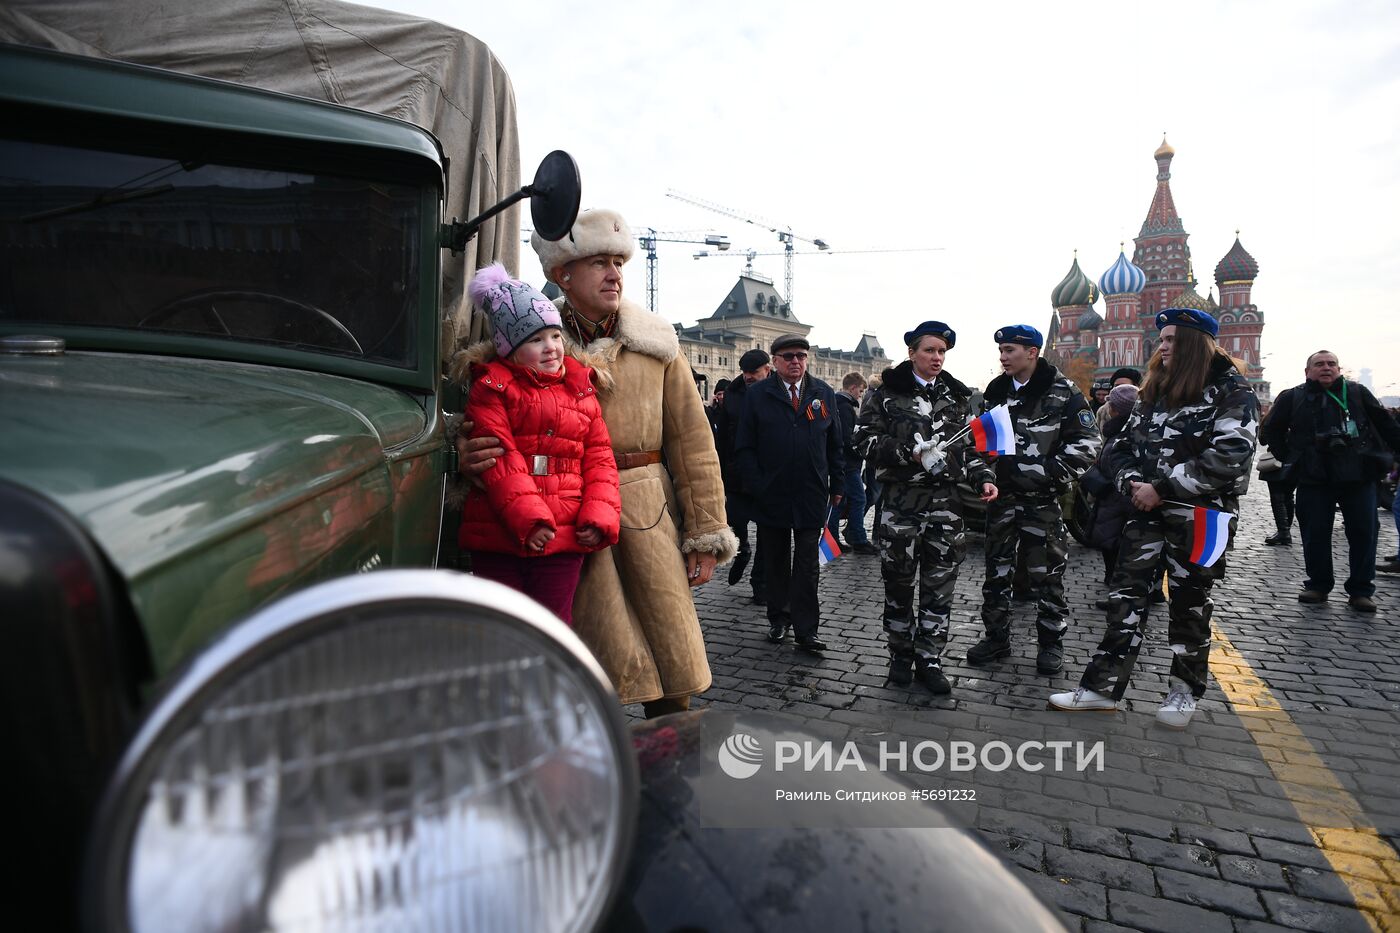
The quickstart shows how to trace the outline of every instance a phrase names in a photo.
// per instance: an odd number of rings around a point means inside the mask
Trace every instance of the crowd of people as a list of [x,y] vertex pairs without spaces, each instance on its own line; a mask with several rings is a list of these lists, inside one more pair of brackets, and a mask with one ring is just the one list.
[[[1378,484],[1400,449],[1400,427],[1365,388],[1343,378],[1336,355],[1322,350],[1308,358],[1304,384],[1281,393],[1260,428],[1260,406],[1240,364],[1216,343],[1218,322],[1203,310],[1169,307],[1155,317],[1160,339],[1144,373],[1122,368],[1086,395],[1043,355],[1044,337],[1030,324],[1007,324],[991,333],[1004,372],[979,392],[945,368],[958,336],[944,321],[926,320],[904,334],[908,358],[870,380],[851,372],[836,390],[807,371],[811,348],[805,337],[789,333],[739,358],[740,374],[716,385],[712,405],[703,406],[672,326],[622,298],[623,266],[633,253],[632,234],[616,212],[592,209],[560,241],[531,240],[546,278],[563,292],[554,302],[498,267],[481,271],[470,293],[492,323],[494,339],[459,353],[452,371],[470,399],[457,442],[461,472],[471,481],[458,540],[478,573],[528,592],[573,626],[612,680],[623,703],[641,703],[648,717],[681,710],[711,682],[705,647],[691,592],[730,559],[726,582],[738,586],[748,569],[753,602],[765,608],[768,641],[824,652],[818,591],[822,555],[843,538],[849,552],[879,557],[890,684],[952,692],[942,668],[956,581],[965,555],[964,513],[970,497],[986,510],[981,638],[966,654],[973,666],[994,664],[1012,653],[1012,584],[1020,568],[1036,604],[1037,671],[1053,675],[1064,666],[1063,636],[1071,621],[1062,583],[1069,547],[1061,500],[1075,486],[1093,502],[1085,537],[1105,555],[1104,635],[1074,689],[1049,695],[1050,707],[1067,711],[1116,709],[1127,689],[1152,603],[1165,601],[1172,670],[1158,721],[1185,729],[1207,688],[1213,584],[1223,577],[1256,455],[1279,523],[1268,544],[1288,545],[1296,510],[1308,573],[1299,601],[1323,603],[1332,587],[1331,538],[1334,510],[1342,512],[1351,555],[1346,590],[1352,610],[1373,613]],[[1400,572],[1399,555],[1380,569]]]

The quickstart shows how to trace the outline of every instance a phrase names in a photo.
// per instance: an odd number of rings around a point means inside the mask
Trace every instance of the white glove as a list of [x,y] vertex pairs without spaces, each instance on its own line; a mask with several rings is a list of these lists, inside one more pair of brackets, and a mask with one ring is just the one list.
[[914,436],[916,443],[912,451],[914,456],[918,457],[923,468],[932,475],[940,474],[946,467],[947,463],[943,444],[937,439],[924,440],[920,433],[916,432]]

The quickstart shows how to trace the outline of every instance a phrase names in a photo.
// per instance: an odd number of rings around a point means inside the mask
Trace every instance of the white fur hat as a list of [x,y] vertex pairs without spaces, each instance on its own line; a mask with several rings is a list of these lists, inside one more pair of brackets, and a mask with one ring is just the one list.
[[591,209],[580,212],[569,234],[556,241],[543,240],[537,232],[531,235],[531,245],[539,257],[546,280],[553,282],[553,269],[576,259],[599,255],[621,255],[627,262],[634,253],[635,241],[629,228],[620,214],[609,209]]

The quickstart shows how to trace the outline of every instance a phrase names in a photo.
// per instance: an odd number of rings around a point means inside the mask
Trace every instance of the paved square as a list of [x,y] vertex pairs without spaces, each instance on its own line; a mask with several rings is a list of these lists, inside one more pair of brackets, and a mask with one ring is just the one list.
[[[1187,733],[1152,728],[1152,716],[1165,694],[1169,658],[1163,608],[1154,610],[1124,712],[1107,739],[1106,769],[1082,775],[1016,772],[972,777],[979,801],[966,816],[990,845],[1023,870],[1027,882],[1086,931],[1123,929],[1224,931],[1396,929],[1400,921],[1400,672],[1400,575],[1377,574],[1376,616],[1350,611],[1340,588],[1323,607],[1302,606],[1295,600],[1302,581],[1301,544],[1273,549],[1261,543],[1272,530],[1266,487],[1258,482],[1243,502],[1240,529],[1225,579],[1214,591],[1217,638],[1212,653],[1213,683]],[[822,636],[832,648],[822,657],[766,642],[763,608],[750,603],[748,580],[726,587],[723,570],[696,594],[715,681],[696,707],[778,712],[846,727],[854,738],[932,732],[987,741],[1025,735],[1027,711],[1044,709],[1048,693],[1072,688],[1104,628],[1102,562],[1098,553],[1072,544],[1065,586],[1073,618],[1066,640],[1066,669],[1052,678],[1035,673],[1034,605],[1018,603],[1013,656],[981,670],[965,664],[966,651],[981,635],[979,613],[983,560],[979,536],[970,533],[944,666],[954,693],[938,700],[920,687],[885,686],[887,658],[880,623],[882,592],[878,557],[845,555],[822,571]],[[1380,555],[1396,553],[1396,533],[1388,513],[1380,513]],[[953,787],[947,776],[915,775],[914,783]],[[1339,570],[1346,568],[1340,521],[1335,535]]]

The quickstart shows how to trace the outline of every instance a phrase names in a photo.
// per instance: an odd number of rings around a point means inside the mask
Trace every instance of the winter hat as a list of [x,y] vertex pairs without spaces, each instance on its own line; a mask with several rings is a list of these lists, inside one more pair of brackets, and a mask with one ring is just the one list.
[[1135,385],[1125,384],[1114,387],[1110,390],[1107,402],[1113,415],[1122,415],[1130,412],[1138,399],[1139,391]]
[[494,344],[498,354],[503,359],[509,357],[513,351],[540,330],[550,327],[562,327],[561,315],[553,303],[534,287],[511,278],[500,263],[492,263],[475,274],[468,288],[469,294],[474,303],[488,314],[492,325]]
[[1134,386],[1141,386],[1142,374],[1139,370],[1128,367],[1124,367],[1116,370],[1112,373],[1108,380],[1110,385],[1114,382],[1121,378],[1126,378],[1130,380]]
[[553,269],[576,259],[599,255],[621,255],[625,263],[633,256],[635,241],[623,217],[615,211],[604,209],[590,209],[579,213],[569,233],[555,241],[545,240],[537,233],[532,233],[530,243],[538,256],[546,279],[553,283]]

